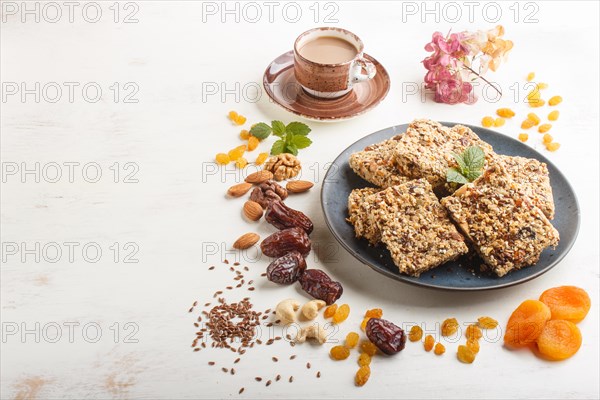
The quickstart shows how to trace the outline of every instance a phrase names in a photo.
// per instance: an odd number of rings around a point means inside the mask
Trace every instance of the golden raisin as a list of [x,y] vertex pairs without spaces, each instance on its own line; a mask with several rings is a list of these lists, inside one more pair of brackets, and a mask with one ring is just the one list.
[[246,145],[242,145],[233,149],[228,152],[228,155],[231,161],[235,161],[242,157],[244,154],[246,150]]
[[531,81],[535,78],[535,74],[534,72],[530,72],[527,76],[527,81]]
[[522,121],[521,128],[524,129],[529,129],[535,125],[535,122],[529,119]]
[[259,143],[259,139],[253,136],[249,136],[251,137],[248,140],[248,151],[252,151],[254,150],[258,147]]
[[361,323],[360,327],[362,331],[364,331],[366,330],[366,326],[368,322],[371,318],[369,317],[365,317]]
[[333,316],[332,321],[336,324],[342,323],[344,321],[348,318],[350,311],[350,307],[346,304],[342,304],[337,310]]
[[354,332],[350,332],[346,337],[345,344],[345,346],[349,348],[353,348],[357,345],[359,340],[359,336],[358,333]]
[[249,131],[244,129],[245,130],[241,130],[240,134],[240,138],[243,140],[247,140],[249,139],[251,135],[250,135]]
[[231,111],[228,113],[228,117],[232,122],[236,122],[235,121],[238,117],[239,116],[237,112],[233,111]]
[[545,133],[543,137],[543,142],[544,144],[548,144],[552,142],[553,141],[553,137],[549,134]]
[[467,339],[479,339],[482,337],[482,333],[481,329],[476,325],[472,324],[467,327],[465,335],[466,335]]
[[529,102],[530,107],[532,107],[536,108],[541,107],[545,104],[545,101],[542,99],[538,99],[540,98],[533,100]]
[[424,344],[424,348],[427,352],[431,351],[434,345],[435,341],[432,335],[428,335],[425,337]]
[[423,335],[423,331],[421,327],[417,325],[413,326],[411,329],[408,336],[409,336],[409,340],[413,342],[420,341]]
[[496,114],[500,117],[507,118],[511,118],[515,116],[515,112],[512,109],[508,108],[499,108],[498,110],[497,108]]
[[445,353],[445,346],[442,344],[438,342],[435,346],[434,349],[434,354],[439,355],[441,355]]
[[241,157],[239,159],[235,161],[235,163],[236,167],[241,169],[245,167],[248,163],[248,162],[245,158]]
[[537,88],[540,89],[546,89],[548,88],[548,84],[543,82],[541,82],[537,84]]
[[370,367],[367,365],[360,367],[355,376],[355,383],[357,386],[361,386],[365,385],[368,380],[370,376]]
[[494,122],[494,127],[500,127],[504,125],[505,123],[505,119],[500,117],[498,118],[496,118]]
[[466,363],[472,363],[475,359],[475,353],[466,346],[462,345],[459,345],[457,353],[457,357],[461,362]]
[[558,110],[554,110],[548,114],[548,120],[553,121],[559,120],[558,119],[560,114]]
[[344,360],[349,357],[350,353],[350,351],[347,347],[339,345],[332,348],[331,347],[330,354],[331,358],[335,360]]
[[243,125],[247,120],[247,118],[241,115],[238,115],[238,116],[234,121],[236,125]]
[[552,127],[552,125],[550,124],[543,124],[539,126],[538,131],[540,133],[545,133],[549,131]]
[[546,144],[546,149],[551,152],[557,151],[560,147],[560,144],[556,142],[554,142]]
[[478,324],[480,328],[485,329],[493,329],[497,327],[498,325],[498,321],[490,317],[487,316],[478,318]]
[[529,137],[527,133],[522,133],[518,135],[518,139],[523,142],[526,142],[527,141]]
[[538,114],[532,113],[528,113],[527,115],[527,119],[534,123],[532,124],[536,126],[540,123],[541,119],[536,115]]
[[548,103],[550,106],[554,106],[560,104],[562,101],[562,97],[560,96],[554,96],[549,99]]
[[218,164],[225,165],[229,163],[230,161],[230,159],[228,155],[223,153],[218,153],[215,157],[215,159]]
[[473,353],[477,354],[479,352],[480,348],[480,346],[478,340],[474,339],[468,339],[466,343],[466,347],[470,349]]
[[489,127],[493,126],[494,122],[494,118],[490,116],[485,116],[484,118],[483,116],[482,123],[481,121],[483,127]]
[[337,304],[332,304],[325,309],[324,314],[324,318],[329,318],[333,317],[337,310],[338,306]]
[[372,357],[373,356],[377,353],[377,346],[368,340],[362,340],[360,344],[360,348],[361,352],[365,353]]
[[255,163],[258,165],[262,165],[266,160],[268,157],[268,153],[264,152],[262,153],[260,153],[256,159]]
[[442,323],[441,328],[441,332],[442,336],[449,336],[457,332],[459,326],[458,321],[454,318],[448,318]]
[[383,316],[383,312],[382,309],[377,308],[375,309],[368,310],[365,314],[365,317],[374,318],[380,318]]
[[361,366],[370,365],[371,361],[371,357],[369,354],[365,353],[361,353],[358,359],[358,365]]

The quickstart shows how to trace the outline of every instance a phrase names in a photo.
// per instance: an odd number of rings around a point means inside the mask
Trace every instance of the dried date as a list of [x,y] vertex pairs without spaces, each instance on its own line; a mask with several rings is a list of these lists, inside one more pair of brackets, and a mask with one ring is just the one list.
[[288,195],[288,191],[283,187],[271,179],[267,181],[262,183],[252,190],[250,197],[250,200],[254,201],[260,204],[263,209],[266,209],[271,201],[278,200],[285,200]]
[[338,282],[332,280],[324,271],[316,269],[308,269],[300,276],[299,281],[303,290],[313,297],[324,301],[329,305],[334,303],[342,296],[343,290],[342,285]]
[[309,235],[313,230],[313,222],[303,213],[286,206],[281,200],[272,200],[268,205],[265,214],[265,220],[274,226],[279,229],[285,229],[295,227],[302,228]]
[[307,234],[303,229],[295,227],[276,232],[263,240],[261,244],[261,250],[266,256],[273,257],[280,257],[292,251],[298,251],[302,256],[306,257],[311,249],[311,242]]
[[366,329],[366,334],[370,341],[378,347],[384,354],[392,355],[397,353],[404,349],[406,341],[406,336],[404,330],[387,320],[379,318],[372,318],[367,322]]
[[267,269],[267,279],[275,283],[282,284],[291,284],[298,280],[298,279],[306,269],[306,262],[303,256],[297,251],[292,251],[270,263]]

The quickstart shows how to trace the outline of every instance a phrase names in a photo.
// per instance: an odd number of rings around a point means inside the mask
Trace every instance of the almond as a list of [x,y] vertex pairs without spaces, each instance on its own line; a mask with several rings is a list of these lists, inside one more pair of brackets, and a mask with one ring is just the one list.
[[242,250],[247,249],[251,247],[257,243],[260,239],[259,235],[255,233],[246,233],[238,238],[234,243],[233,246],[234,249]]
[[295,180],[297,181],[290,181],[286,184],[286,188],[288,192],[295,193],[301,193],[307,191],[315,185],[312,182],[300,180]]
[[239,197],[245,194],[252,188],[252,184],[244,182],[230,187],[227,192],[227,194],[233,197]]
[[262,170],[253,173],[247,176],[245,180],[248,183],[255,184],[259,184],[269,180],[273,179],[273,173],[270,171],[266,170]]
[[260,204],[254,201],[249,200],[247,201],[246,201],[243,207],[243,212],[246,217],[247,218],[252,221],[257,221],[261,218],[263,214],[263,210]]

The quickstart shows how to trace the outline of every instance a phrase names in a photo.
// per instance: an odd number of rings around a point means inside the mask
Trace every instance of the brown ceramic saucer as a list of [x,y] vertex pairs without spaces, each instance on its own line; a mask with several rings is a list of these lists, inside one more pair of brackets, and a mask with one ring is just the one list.
[[390,78],[384,67],[377,60],[364,53],[365,58],[376,66],[377,73],[373,79],[355,84],[351,92],[341,97],[334,99],[320,99],[307,94],[296,81],[294,74],[294,60],[293,51],[289,51],[276,58],[266,69],[263,79],[263,85],[269,97],[274,103],[295,114],[308,119],[323,121],[339,121],[349,119],[365,113],[379,104],[386,96],[390,87]]

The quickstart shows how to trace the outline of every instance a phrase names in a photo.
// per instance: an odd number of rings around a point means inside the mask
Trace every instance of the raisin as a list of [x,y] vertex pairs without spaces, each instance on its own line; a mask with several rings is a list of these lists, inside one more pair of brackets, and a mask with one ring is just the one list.
[[[301,276],[299,279],[302,289],[315,298],[325,301],[329,305],[335,303],[341,296],[343,292],[342,285],[338,282],[334,281],[323,271],[316,269],[307,269]],[[291,228],[303,231],[298,228]]]
[[565,320],[573,322],[578,322],[584,319],[589,311],[591,306],[591,301],[589,296],[585,290],[574,286],[562,286],[549,289],[543,292],[539,300],[548,306],[551,312],[551,318]]
[[397,353],[404,349],[406,341],[406,336],[403,329],[402,329],[391,322],[380,318],[371,318],[368,322],[366,328],[366,334],[370,341],[376,345],[384,354],[392,355]]
[[558,119],[560,114],[558,110],[554,110],[548,114],[548,120],[553,121],[559,120]]
[[527,119],[531,121],[533,124],[533,125],[537,126],[540,122],[541,121],[539,117],[534,113],[528,113],[527,115]]
[[259,143],[259,139],[253,136],[250,136],[248,139],[248,151],[252,151],[256,149],[258,147]]
[[472,352],[468,347],[463,345],[459,345],[457,353],[457,357],[461,362],[466,363],[472,363],[475,359],[475,353]]
[[534,342],[541,333],[544,326],[551,316],[551,311],[544,303],[534,300],[526,300],[517,307],[510,317],[508,321],[504,338],[505,344],[513,347],[524,346]]
[[448,336],[452,335],[457,332],[459,326],[458,322],[456,318],[449,318],[445,320],[444,320],[441,326],[441,332],[442,336]]
[[429,335],[428,334],[425,338],[424,343],[424,348],[427,352],[431,351],[434,345],[435,340],[434,340],[433,336]]
[[511,118],[515,116],[515,112],[512,109],[508,108],[501,108],[497,109],[496,113],[499,117],[506,118]]
[[268,153],[263,152],[258,155],[255,161],[255,162],[257,165],[261,165],[265,162],[268,157]]
[[244,154],[246,150],[246,145],[241,145],[229,151],[228,154],[230,160],[235,161],[242,157]]
[[215,159],[218,164],[225,165],[229,163],[230,161],[230,159],[228,155],[224,153],[218,153],[215,157]]
[[361,353],[358,359],[358,365],[362,367],[363,366],[368,365],[366,366],[370,365],[371,361],[371,357],[369,354],[365,353]]
[[383,312],[382,309],[376,308],[374,309],[369,310],[365,313],[365,317],[374,318],[380,318],[383,316]]
[[527,78],[526,78],[528,82],[532,81],[535,77],[535,73],[534,72],[530,72],[527,76]]
[[421,327],[417,325],[414,325],[411,329],[408,336],[409,336],[409,340],[412,342],[420,341],[423,335],[423,331]]
[[350,354],[350,350],[347,347],[339,345],[340,346],[334,346],[330,351],[330,355],[332,359],[337,360],[344,360],[348,358]]
[[552,142],[553,141],[553,137],[549,134],[547,133],[543,135],[543,139],[542,139],[544,144],[548,144]]
[[505,119],[500,117],[498,118],[496,118],[494,122],[494,127],[500,127],[504,125],[505,123]]
[[546,145],[546,149],[551,152],[557,151],[560,147],[560,144],[556,142],[551,142],[553,143],[547,143]]
[[560,96],[554,96],[549,99],[548,103],[550,106],[554,106],[560,104],[562,101],[562,97]]
[[527,133],[521,133],[518,135],[518,139],[523,142],[526,142],[528,140],[529,136]]
[[360,349],[362,353],[366,353],[367,354],[371,357],[375,355],[377,353],[378,347],[374,344],[368,340],[362,340],[360,344]]
[[527,119],[522,122],[521,127],[523,129],[529,129],[535,125],[535,123],[529,119]]
[[480,346],[478,340],[474,339],[468,339],[466,343],[466,347],[470,349],[473,353],[477,354],[479,352],[480,348]]
[[282,284],[290,284],[296,282],[298,279],[306,269],[306,262],[303,256],[297,251],[291,251],[285,255],[271,262],[267,268],[267,279],[275,283]]
[[311,249],[311,243],[309,238],[305,231],[299,228],[291,228],[274,233],[263,240],[260,247],[263,253],[264,254],[269,257],[280,257],[292,251],[297,251],[305,257],[307,256]]
[[274,200],[285,200],[288,195],[288,191],[283,187],[276,182],[272,180],[267,181],[262,183],[253,189],[250,196],[250,200],[254,201],[260,204],[263,209],[267,208],[269,203]]
[[289,228],[296,227],[303,229],[308,235],[313,231],[313,222],[303,213],[286,206],[281,200],[274,200],[269,202],[265,213],[265,220],[272,225],[281,230]]
[[445,353],[445,349],[446,350],[444,345],[438,342],[438,343],[435,344],[434,350],[434,354],[439,355],[441,355]]
[[347,334],[345,341],[345,346],[349,348],[354,348],[358,344],[359,338],[359,334],[355,332],[351,332]]
[[332,320],[334,324],[339,324],[346,320],[348,317],[350,312],[350,308],[347,304],[343,304],[338,308],[333,316]]
[[480,328],[476,325],[471,324],[467,327],[465,335],[468,339],[474,339],[478,340],[482,337],[482,333]]
[[543,356],[551,360],[564,360],[574,355],[579,349],[582,343],[582,336],[577,326],[572,322],[564,320],[551,320],[546,324],[537,340],[537,345],[540,352]]
[[332,304],[325,309],[324,314],[324,318],[332,318],[335,313],[338,307],[338,305],[336,304]]
[[243,129],[245,130],[241,130],[240,135],[239,135],[242,140],[248,140],[251,136],[249,132],[250,131]]
[[484,316],[486,317],[482,317],[478,318],[478,324],[480,328],[485,329],[493,329],[497,327],[498,325],[498,321],[490,317]]
[[367,382],[370,376],[370,367],[367,365],[360,367],[355,376],[355,384],[358,386],[364,386]]
[[245,167],[248,163],[248,162],[245,158],[241,157],[235,161],[235,164],[237,168],[241,169]]
[[545,133],[549,131],[552,127],[552,125],[550,124],[543,124],[539,126],[538,131],[540,133]]
[[483,117],[481,122],[483,127],[489,127],[493,126],[494,122],[494,118],[490,116],[485,116],[487,117]]
[[360,329],[363,331],[367,330],[366,329],[366,326],[368,322],[370,319],[370,317],[365,317],[361,323],[360,325]]

